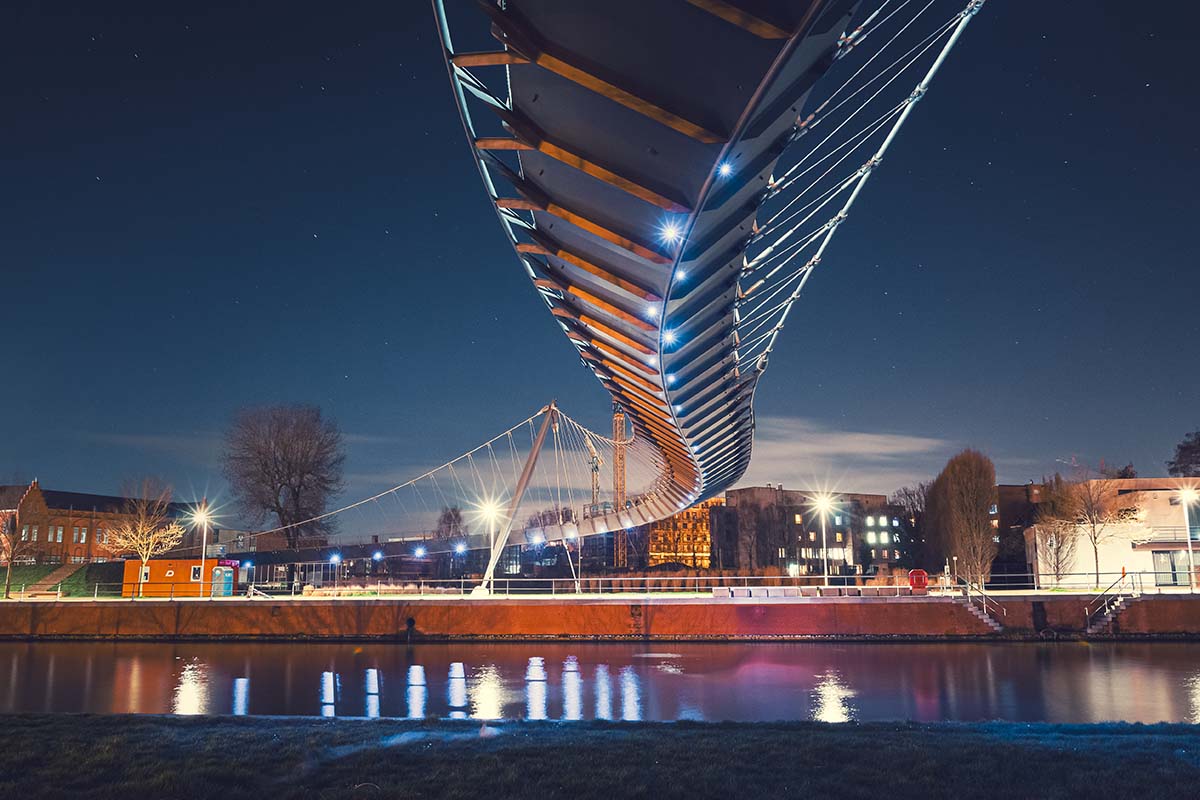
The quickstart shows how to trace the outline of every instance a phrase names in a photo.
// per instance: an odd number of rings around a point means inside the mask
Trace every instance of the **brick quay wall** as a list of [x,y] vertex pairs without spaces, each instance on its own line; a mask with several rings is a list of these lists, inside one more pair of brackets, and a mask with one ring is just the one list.
[[[997,598],[1005,612],[994,614],[1005,630],[998,634],[961,601],[943,597],[758,599],[658,598],[504,599],[350,599],[169,601],[165,600],[0,602],[0,639],[198,640],[293,641],[348,640],[381,641],[530,640],[567,639],[673,641],[697,640],[864,639],[932,640],[1017,638],[1037,639],[1082,636],[1089,597],[1040,595]],[[1200,637],[1200,595],[1162,595],[1141,597],[1130,604],[1099,637]]]

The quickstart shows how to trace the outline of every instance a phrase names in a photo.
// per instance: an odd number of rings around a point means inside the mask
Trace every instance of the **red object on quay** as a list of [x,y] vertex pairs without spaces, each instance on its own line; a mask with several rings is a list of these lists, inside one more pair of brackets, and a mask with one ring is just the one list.
[[909,584],[911,588],[915,590],[919,589],[923,590],[928,587],[928,573],[922,569],[913,569],[908,573]]

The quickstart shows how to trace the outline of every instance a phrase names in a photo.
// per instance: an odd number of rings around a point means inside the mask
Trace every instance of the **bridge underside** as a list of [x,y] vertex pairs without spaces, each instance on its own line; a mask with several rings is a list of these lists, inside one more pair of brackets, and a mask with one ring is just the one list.
[[[738,331],[739,281],[760,205],[767,196],[776,162],[792,138],[810,92],[831,65],[858,0],[521,0],[471,3],[434,0],[450,75],[469,139],[497,214],[529,276],[581,359],[629,416],[636,435],[652,443],[662,456],[664,478],[628,509],[586,523],[597,533],[661,518],[726,488],[742,475],[750,459],[754,422],[752,399],[763,361],[740,361]],[[453,6],[457,47],[452,44],[446,6]]]

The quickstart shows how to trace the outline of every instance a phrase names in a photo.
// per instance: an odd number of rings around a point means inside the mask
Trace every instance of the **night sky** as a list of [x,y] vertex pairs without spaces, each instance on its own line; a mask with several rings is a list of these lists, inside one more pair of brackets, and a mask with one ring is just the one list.
[[[0,397],[0,482],[39,479],[52,488],[109,493],[139,474],[159,474],[185,495],[224,492],[218,461],[221,434],[236,407],[259,403],[314,402],[338,420],[348,439],[346,500],[392,485],[491,437],[556,396],[568,413],[601,429],[607,426],[607,394],[583,367],[530,285],[491,211],[458,119],[426,1],[337,3],[261,2],[252,4],[20,3],[6,18],[1,59],[0,262],[3,278],[6,391]],[[934,473],[955,449],[974,445],[994,457],[1001,481],[1022,482],[1061,467],[1055,460],[1133,462],[1143,475],[1161,475],[1177,441],[1199,425],[1200,278],[1195,233],[1200,164],[1194,35],[1200,12],[1192,3],[1149,14],[1117,0],[1055,3],[992,0],[977,17],[839,234],[793,313],[757,394],[759,434],[749,479],[794,485],[831,481],[844,490],[885,491]]]

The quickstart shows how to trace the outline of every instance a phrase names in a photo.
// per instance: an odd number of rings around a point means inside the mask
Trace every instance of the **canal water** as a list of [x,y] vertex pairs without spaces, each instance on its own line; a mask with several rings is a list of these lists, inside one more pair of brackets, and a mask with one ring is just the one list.
[[415,645],[355,644],[0,643],[0,712],[63,712],[503,719],[724,720],[751,721],[798,720],[1041,721],[1067,723],[1114,721],[1200,723],[1200,643],[932,644],[658,644],[648,645],[557,643]]

